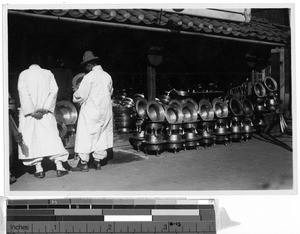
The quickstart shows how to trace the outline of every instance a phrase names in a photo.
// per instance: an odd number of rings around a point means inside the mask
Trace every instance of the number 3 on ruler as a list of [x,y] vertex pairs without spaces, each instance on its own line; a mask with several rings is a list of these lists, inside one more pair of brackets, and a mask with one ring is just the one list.
[[167,224],[164,224],[163,226],[163,230],[167,230]]

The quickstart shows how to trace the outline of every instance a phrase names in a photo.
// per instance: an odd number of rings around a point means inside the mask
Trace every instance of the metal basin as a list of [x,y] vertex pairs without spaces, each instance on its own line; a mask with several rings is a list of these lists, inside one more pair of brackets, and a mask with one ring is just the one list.
[[183,117],[182,108],[178,107],[178,108],[174,106],[168,106],[165,108],[165,112],[166,120],[170,123],[181,123],[183,121]]
[[228,107],[227,103],[222,101],[221,99],[217,98],[215,98],[212,103],[212,104],[214,111],[215,114],[217,118],[224,118],[228,116]]
[[172,99],[171,101],[170,99],[169,106],[171,106],[175,108],[181,108],[182,110],[182,104],[179,100],[175,99]]
[[184,100],[185,103],[189,103],[193,105],[197,112],[199,110],[199,106],[198,105],[193,99],[189,98],[188,98]]
[[242,102],[243,110],[243,114],[246,116],[252,116],[254,111],[254,107],[252,103],[249,99],[245,98],[244,98]]
[[278,87],[277,83],[275,79],[271,77],[266,77],[264,81],[264,84],[267,90],[271,92],[277,91]]
[[243,113],[243,107],[242,103],[237,99],[238,98],[232,97],[229,102],[229,108],[233,116],[241,116]]
[[165,119],[165,111],[162,105],[162,104],[157,101],[151,101],[147,103],[147,114],[149,118],[153,121],[164,121]]
[[57,122],[64,123],[65,125],[74,124],[77,122],[78,113],[74,105],[70,102],[66,100],[61,100],[63,101],[59,101],[56,103],[55,114],[55,115]]
[[135,103],[135,108],[137,113],[141,118],[145,118],[147,114],[147,100],[143,98],[138,98]]
[[254,92],[257,97],[265,97],[266,95],[266,91],[265,87],[262,82],[256,82],[253,86],[253,88]]
[[208,100],[204,99],[201,99],[199,103],[199,114],[202,119],[202,120],[207,121],[213,120],[214,116],[214,112],[213,108],[211,104]]
[[190,103],[185,103],[182,107],[183,118],[183,122],[193,122],[197,121],[198,116],[197,111],[194,107],[194,105]]

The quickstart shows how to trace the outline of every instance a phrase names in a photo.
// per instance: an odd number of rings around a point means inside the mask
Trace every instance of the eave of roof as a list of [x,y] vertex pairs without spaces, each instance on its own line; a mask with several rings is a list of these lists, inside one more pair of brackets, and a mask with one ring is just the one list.
[[253,17],[249,23],[243,22],[224,21],[217,19],[209,18],[159,11],[148,9],[56,9],[52,10],[9,10],[8,13],[18,14],[46,18],[54,18],[62,20],[99,24],[110,26],[133,28],[147,30],[174,32],[184,34],[195,35],[248,42],[281,46],[289,46],[290,42],[290,28],[282,25],[274,24],[265,20],[254,18]]

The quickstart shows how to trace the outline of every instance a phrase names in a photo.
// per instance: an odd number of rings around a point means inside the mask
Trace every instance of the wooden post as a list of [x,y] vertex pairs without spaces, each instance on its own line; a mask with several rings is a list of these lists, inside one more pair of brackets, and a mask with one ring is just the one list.
[[154,67],[149,64],[147,64],[147,90],[148,100],[150,101],[155,99],[156,97],[156,68]]

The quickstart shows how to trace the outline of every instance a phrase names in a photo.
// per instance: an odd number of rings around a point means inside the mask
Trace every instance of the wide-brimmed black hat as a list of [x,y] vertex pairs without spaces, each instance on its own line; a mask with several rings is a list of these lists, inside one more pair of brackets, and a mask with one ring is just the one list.
[[98,60],[99,58],[100,57],[95,57],[93,53],[94,52],[89,51],[86,51],[83,55],[83,61],[81,63],[82,66],[84,64],[91,61]]

